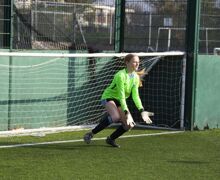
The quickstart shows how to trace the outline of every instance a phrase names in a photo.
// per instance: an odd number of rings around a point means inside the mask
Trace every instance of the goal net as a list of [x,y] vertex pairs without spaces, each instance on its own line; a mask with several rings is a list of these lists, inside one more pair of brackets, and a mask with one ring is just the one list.
[[[104,108],[100,103],[100,99],[103,91],[110,83],[115,73],[124,67],[123,59],[126,53],[99,53],[87,54],[51,53],[0,52],[1,61],[0,62],[0,81],[1,83],[0,100],[1,109],[0,114],[0,131],[23,128],[28,129],[47,127],[79,126],[86,125],[93,125],[97,123],[104,112]],[[184,91],[184,53],[180,52],[166,52],[162,53],[136,53],[140,58],[140,69],[146,68],[149,74],[144,79],[143,85],[140,89],[140,94],[144,108],[154,113],[152,127],[183,128],[183,113]],[[143,124],[139,115],[132,101],[128,98],[128,104],[131,111],[137,124]]]

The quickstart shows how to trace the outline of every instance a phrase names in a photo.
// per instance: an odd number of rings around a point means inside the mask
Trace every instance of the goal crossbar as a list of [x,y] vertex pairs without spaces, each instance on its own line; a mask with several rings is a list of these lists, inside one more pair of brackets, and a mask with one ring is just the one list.
[[[117,57],[121,57],[125,56],[130,53],[88,53],[90,54],[84,53],[45,53],[39,52],[41,53],[27,52],[0,52],[0,56],[5,56],[24,57],[56,57],[60,58],[71,57],[75,58],[80,57]],[[169,51],[167,52],[162,52],[144,53],[146,52],[133,53],[131,54],[135,54],[141,57],[146,56],[144,57],[157,56],[163,57],[166,56],[180,56],[185,54],[184,52],[180,51]]]

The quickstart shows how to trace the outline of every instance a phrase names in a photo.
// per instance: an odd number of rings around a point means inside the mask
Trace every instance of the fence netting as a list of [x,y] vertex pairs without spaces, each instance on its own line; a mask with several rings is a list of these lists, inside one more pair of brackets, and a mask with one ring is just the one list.
[[[4,0],[0,4],[0,48],[27,49],[27,50],[34,49],[43,50],[47,49],[52,50],[88,50],[91,52],[110,51],[115,50],[115,43],[119,39],[115,39],[117,30],[115,25],[117,20],[116,11],[116,0],[59,0],[15,0],[12,6],[9,1]],[[124,26],[122,27],[123,37],[119,40],[123,42],[124,51],[149,52],[155,52],[179,50],[184,52],[186,43],[185,39],[187,27],[187,0],[169,1],[160,0],[156,1],[152,0],[126,0],[124,12]],[[220,47],[220,0],[201,0],[200,33],[199,47],[200,53],[212,54],[214,48]],[[13,16],[9,15],[13,9]],[[9,27],[12,21],[13,26]]]

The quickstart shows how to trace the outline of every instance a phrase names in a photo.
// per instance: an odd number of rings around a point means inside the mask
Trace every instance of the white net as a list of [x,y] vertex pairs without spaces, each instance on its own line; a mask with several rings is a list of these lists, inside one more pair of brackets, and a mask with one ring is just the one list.
[[[114,74],[120,69],[124,68],[123,58],[127,53],[67,54],[69,53],[40,53],[0,52],[1,61],[0,62],[0,80],[1,84],[0,99],[0,104],[1,108],[0,115],[0,130],[8,130],[21,128],[28,129],[46,127],[57,127],[75,125],[89,125],[97,123],[104,112],[104,110],[100,103],[100,98],[104,89],[108,86],[112,79]],[[141,59],[140,69],[145,68],[149,73],[144,79],[143,86],[140,90],[141,99],[146,110],[154,112],[155,116],[153,118],[154,126],[158,126],[180,128],[182,112],[183,82],[183,52],[168,52],[166,53],[136,53]],[[128,98],[128,103],[136,121],[142,123],[133,103]]]

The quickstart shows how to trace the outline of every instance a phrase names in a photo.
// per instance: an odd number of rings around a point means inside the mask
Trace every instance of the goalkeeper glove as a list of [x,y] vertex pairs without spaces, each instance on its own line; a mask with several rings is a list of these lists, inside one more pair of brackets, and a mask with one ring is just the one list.
[[126,122],[129,127],[133,128],[135,125],[135,123],[130,113],[127,113],[126,118]]
[[141,115],[143,120],[144,121],[148,124],[151,124],[152,122],[152,121],[149,117],[149,116],[153,116],[154,114],[155,113],[144,111],[140,113],[142,114]]

